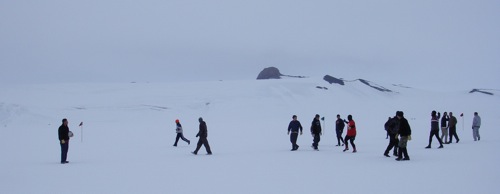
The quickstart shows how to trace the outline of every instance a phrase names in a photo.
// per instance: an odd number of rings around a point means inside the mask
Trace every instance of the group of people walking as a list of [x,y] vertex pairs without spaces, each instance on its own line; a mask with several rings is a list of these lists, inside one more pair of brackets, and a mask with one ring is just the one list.
[[[390,117],[384,126],[389,139],[389,143],[383,155],[390,158],[389,152],[393,149],[393,155],[398,157],[395,159],[398,161],[410,160],[407,149],[407,144],[411,139],[411,129],[409,124],[402,111],[397,111],[394,117]],[[444,148],[443,144],[451,144],[454,136],[457,144],[460,140],[456,132],[457,119],[454,117],[452,112],[448,113],[444,112],[442,118],[440,112],[431,111],[431,127],[428,146],[425,148],[431,148],[432,140],[435,135],[441,145],[437,148]],[[336,127],[337,146],[345,146],[343,152],[349,151],[349,141],[354,153],[358,152],[354,143],[356,136],[356,125],[352,115],[348,115],[347,120],[343,119],[337,114]],[[68,126],[68,120],[65,118],[58,130],[58,137],[61,148],[61,164],[68,164],[67,157],[69,147],[69,141],[72,134]],[[208,155],[213,155],[207,138],[208,134],[206,122],[200,116],[199,120],[199,133],[195,136],[199,138],[196,149],[191,153],[197,155],[201,147],[204,146]],[[291,151],[296,151],[299,147],[297,143],[298,136],[303,134],[303,128],[296,115],[293,115],[288,127],[288,132],[292,146]],[[312,148],[319,152],[319,143],[321,139],[322,131],[320,119],[320,115],[316,114],[311,124],[311,134],[313,138]],[[472,126],[474,141],[480,141],[479,129],[481,125],[481,119],[475,111]],[[177,146],[179,139],[181,139],[189,144],[191,141],[184,137],[182,126],[179,120],[175,120],[176,126],[176,131],[177,135],[173,146]],[[347,125],[347,134],[343,139],[342,135],[346,123]],[[441,125],[442,137],[439,136],[439,119],[441,119]],[[444,143],[441,139],[444,138]]]
[[[198,141],[196,149],[192,152],[192,154],[197,155],[202,145],[206,148],[207,155],[212,155],[212,152],[207,138],[208,136],[208,132],[206,123],[201,116],[198,120],[199,120],[199,131],[196,137],[199,137],[199,141]],[[177,134],[175,142],[173,146],[177,147],[178,142],[180,138],[181,139],[186,142],[187,142],[189,146],[191,141],[184,137],[183,132],[182,126],[180,122],[178,118],[175,122],[176,122],[176,132]]]
[[[340,115],[337,115],[336,125],[336,129],[337,139],[338,143],[337,146],[341,146],[342,141],[342,146],[346,146],[343,152],[349,150],[348,141],[350,142],[353,149],[353,153],[357,152],[354,142],[356,135],[356,126],[354,121],[352,115],[348,115],[348,121],[340,118]],[[289,124],[288,129],[288,135],[290,135],[290,140],[292,144],[292,148],[291,151],[296,151],[299,147],[297,144],[298,135],[300,130],[300,135],[304,134],[303,133],[303,128],[301,124],[297,119],[297,115],[293,115],[292,120]],[[313,138],[312,148],[317,151],[319,151],[318,147],[322,133],[322,130],[320,120],[320,115],[316,114],[311,124],[311,134]],[[345,137],[346,138],[342,138],[343,131],[345,127],[344,123],[348,124],[347,133]]]
[[411,139],[411,128],[406,118],[404,118],[404,111],[397,111],[395,116],[392,118],[389,117],[388,121],[383,125],[389,136],[389,144],[384,152],[384,156],[390,157],[389,153],[393,148],[393,155],[397,157],[396,159],[397,161],[410,160],[407,149],[407,144]]

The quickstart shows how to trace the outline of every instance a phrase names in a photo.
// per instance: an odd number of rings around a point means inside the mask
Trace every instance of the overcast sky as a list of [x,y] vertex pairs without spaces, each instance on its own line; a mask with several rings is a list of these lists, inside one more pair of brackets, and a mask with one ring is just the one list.
[[254,79],[263,67],[276,66],[284,73],[319,77],[326,74],[348,78],[365,78],[375,81],[393,77],[394,82],[421,87],[449,84],[470,87],[495,87],[500,81],[500,2],[496,0],[466,1],[459,0],[383,1],[361,0],[354,1],[256,0],[249,1],[227,0],[214,1],[180,0],[175,1],[163,0],[100,0],[68,1],[64,0],[24,1],[0,0],[0,79],[1,83],[64,82],[165,82],[195,80],[215,80]]

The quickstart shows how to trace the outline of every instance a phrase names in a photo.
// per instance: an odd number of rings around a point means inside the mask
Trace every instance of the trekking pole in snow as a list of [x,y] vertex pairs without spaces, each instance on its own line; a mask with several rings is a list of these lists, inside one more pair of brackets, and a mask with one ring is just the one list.
[[79,125],[81,129],[81,142],[83,142],[83,123],[82,121]]
[[322,117],[321,119],[323,122],[323,135],[326,131],[326,127],[324,126],[326,126],[325,121],[325,117]]

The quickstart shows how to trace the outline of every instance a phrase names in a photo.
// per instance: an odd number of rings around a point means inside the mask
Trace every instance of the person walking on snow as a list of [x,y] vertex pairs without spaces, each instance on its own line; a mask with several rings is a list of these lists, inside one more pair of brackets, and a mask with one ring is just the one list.
[[445,112],[444,111],[443,116],[441,119],[441,129],[442,133],[441,137],[440,137],[443,142],[447,143],[448,141],[448,131],[449,125],[448,127],[449,123],[448,125],[449,118],[447,112]]
[[459,137],[458,137],[456,129],[457,121],[456,117],[454,117],[452,112],[450,112],[449,115],[450,116],[449,121],[449,142],[448,140],[447,144],[453,143],[452,142],[454,136],[457,144],[459,141]]
[[[336,133],[338,144],[335,146],[344,146],[345,143],[343,138],[342,137],[343,131],[345,126],[344,122],[341,118],[339,114],[337,115],[336,126]],[[342,142],[342,145],[339,143]]]
[[69,148],[69,138],[70,140],[69,133],[68,121],[65,117],[62,121],[62,125],[59,127],[58,132],[59,141],[61,148],[61,164],[65,164],[70,162],[67,161],[67,155]]
[[189,146],[190,144],[190,140],[189,140],[183,136],[183,130],[179,120],[178,119],[175,121],[176,125],[176,132],[177,134],[175,142],[173,146],[175,146],[176,147],[178,143],[179,139],[181,139],[186,142],[187,142]]
[[320,141],[320,137],[322,133],[321,125],[320,120],[320,115],[318,114],[317,113],[313,120],[311,126],[311,133],[313,137],[313,141],[312,146],[314,150],[318,151],[318,145]]
[[[301,136],[303,132],[303,128],[301,124],[297,119],[297,116],[295,115],[292,116],[292,120],[289,124],[288,129],[288,135],[290,135],[290,140],[292,144],[292,150],[290,151],[295,151],[300,147],[297,145],[297,141],[299,132],[300,129],[300,134]],[[291,135],[290,133],[291,131]]]
[[399,127],[399,119],[397,116],[400,111],[397,111],[395,116],[392,118],[389,117],[388,121],[386,122],[384,126],[386,130],[390,137],[389,144],[386,149],[384,153],[384,156],[389,157],[389,153],[392,148],[394,148],[393,154],[394,156],[398,156],[398,145],[399,141],[397,137],[396,137],[398,133]]
[[194,155],[198,155],[197,154],[202,145],[204,145],[206,149],[207,153],[207,155],[212,155],[212,152],[209,145],[207,138],[208,134],[207,130],[207,126],[205,122],[204,120],[203,122],[203,118],[200,117],[199,120],[200,124],[199,127],[199,131],[196,137],[199,137],[199,140],[197,144],[196,150],[192,152]]
[[429,149],[431,148],[432,139],[434,135],[438,140],[440,144],[439,149],[442,148],[443,148],[443,143],[440,137],[439,136],[439,125],[440,113],[437,113],[437,115],[436,115],[436,111],[432,111],[431,116],[431,127],[429,139],[429,143],[427,147],[424,148]]
[[398,158],[396,158],[397,161],[406,160],[410,160],[407,149],[407,144],[411,139],[411,129],[407,119],[404,118],[404,114],[401,110],[397,112],[397,117],[399,120],[399,128],[398,132],[400,137],[399,143]]
[[357,152],[356,147],[354,143],[354,142],[356,135],[356,126],[354,120],[352,119],[352,115],[348,115],[348,122],[344,120],[348,125],[347,132],[345,139],[344,138],[345,144],[345,149],[342,151],[344,152],[348,150],[349,150],[348,142],[349,140],[353,148],[353,153],[355,153]]
[[473,131],[473,135],[474,141],[479,141],[480,139],[479,129],[481,125],[481,119],[477,112],[475,112],[474,115],[472,126]]

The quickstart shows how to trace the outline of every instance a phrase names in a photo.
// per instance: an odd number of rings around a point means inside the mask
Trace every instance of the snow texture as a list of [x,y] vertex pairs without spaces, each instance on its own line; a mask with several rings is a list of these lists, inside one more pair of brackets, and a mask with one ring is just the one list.
[[[398,87],[399,93],[379,92],[356,81],[345,86],[331,85],[329,90],[319,90],[315,87],[325,82],[320,78],[296,79],[173,83],[99,84],[50,84],[0,85],[3,94],[0,99],[0,152],[2,156],[0,163],[0,193],[416,193],[500,193],[500,186],[496,183],[500,178],[499,161],[500,133],[493,125],[500,120],[499,97],[459,91],[453,92],[440,92]],[[397,110],[403,111],[411,126],[414,138],[408,145],[411,161],[399,162],[382,155],[388,143],[383,125],[388,117],[394,115]],[[438,144],[434,138],[432,149],[423,149],[428,144],[431,110],[454,112],[456,116],[465,113],[463,118],[457,117],[460,141],[436,150]],[[344,118],[349,114],[353,115],[358,131],[356,139],[358,153],[342,152],[342,147],[335,147],[334,119],[338,113]],[[68,118],[70,129],[76,134],[70,141],[69,164],[59,164],[60,149],[57,137],[57,130],[62,118]],[[208,126],[208,138],[214,155],[206,156],[203,147],[197,157],[189,153],[195,148],[199,116],[204,118]],[[298,140],[299,150],[292,153],[286,127],[295,113],[305,130]],[[316,113],[325,118],[323,135],[317,152],[311,149],[312,138],[309,132],[310,123]],[[482,118],[481,141],[473,142],[471,124],[473,115],[477,111]],[[192,141],[191,146],[181,142],[174,148],[176,118],[180,120],[186,137]],[[77,126],[83,121],[83,129]]]

